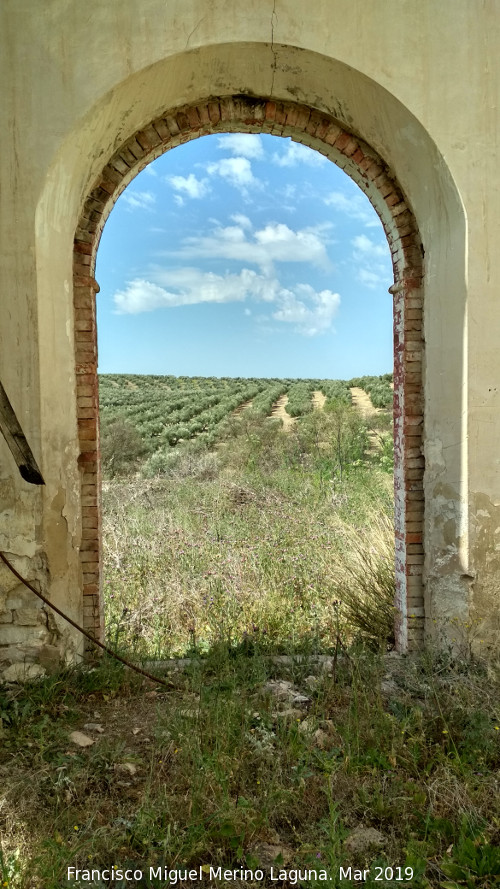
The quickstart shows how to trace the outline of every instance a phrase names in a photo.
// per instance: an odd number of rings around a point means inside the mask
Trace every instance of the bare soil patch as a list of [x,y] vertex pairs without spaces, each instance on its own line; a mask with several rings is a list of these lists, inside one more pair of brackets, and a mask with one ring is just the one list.
[[312,399],[313,405],[315,409],[323,409],[326,401],[326,397],[323,392],[317,390],[313,392]]
[[233,412],[233,416],[239,416],[242,412],[251,407],[252,403],[253,403],[253,399],[251,399],[239,405]]
[[[353,386],[350,390],[352,398],[352,404],[360,413],[363,418],[368,421],[374,416],[382,412],[382,408],[375,408],[372,403],[370,396],[363,389]],[[370,443],[367,454],[377,454],[381,449],[381,445],[380,436],[373,430],[368,430],[368,435]]]
[[288,430],[297,422],[297,418],[292,418],[286,411],[286,405],[288,402],[288,395],[285,394],[281,396],[271,410],[271,418],[278,418],[282,420],[284,429]]
[[381,412],[382,408],[375,408],[372,403],[369,395],[363,389],[356,387],[352,387],[350,390],[352,398],[352,403],[354,407],[356,407],[364,418],[368,418],[373,415]]

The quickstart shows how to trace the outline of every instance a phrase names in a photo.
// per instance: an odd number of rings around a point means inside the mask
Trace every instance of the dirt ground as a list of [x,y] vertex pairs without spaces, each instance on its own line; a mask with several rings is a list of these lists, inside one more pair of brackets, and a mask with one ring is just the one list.
[[[375,408],[372,403],[369,395],[362,389],[353,386],[350,390],[352,397],[352,403],[354,407],[358,409],[364,419],[368,420],[375,415],[382,412],[382,408]],[[375,454],[380,450],[381,446],[380,436],[373,430],[368,430],[368,436],[371,443],[367,453]]]
[[288,430],[297,422],[297,418],[293,418],[287,413],[285,408],[288,401],[288,397],[286,394],[281,396],[273,407],[271,413],[271,417],[275,418],[279,418],[282,420],[284,429]]
[[233,416],[239,416],[242,412],[251,407],[252,403],[253,403],[253,399],[251,399],[239,405],[233,412]]
[[317,390],[313,392],[312,399],[313,405],[315,409],[323,409],[324,405],[326,401],[326,397],[323,392]]
[[362,388],[352,387],[350,390],[352,397],[352,403],[360,412],[363,418],[368,418],[375,414],[380,413],[381,409],[379,408],[375,408],[372,403],[370,397]]

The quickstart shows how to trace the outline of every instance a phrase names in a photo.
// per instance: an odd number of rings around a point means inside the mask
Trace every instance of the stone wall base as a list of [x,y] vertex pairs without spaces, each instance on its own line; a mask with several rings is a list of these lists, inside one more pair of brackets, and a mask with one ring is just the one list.
[[[0,562],[0,681],[17,681],[42,677],[66,660],[66,644],[58,628],[53,614],[36,596],[13,575],[6,565]],[[6,555],[20,574],[36,586],[44,586],[41,592],[45,592],[48,582],[48,574],[43,556],[39,555],[33,558],[19,557],[6,553]]]

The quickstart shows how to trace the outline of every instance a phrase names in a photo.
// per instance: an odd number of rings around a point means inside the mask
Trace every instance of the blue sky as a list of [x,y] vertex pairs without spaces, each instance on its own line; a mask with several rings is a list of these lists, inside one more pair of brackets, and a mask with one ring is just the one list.
[[138,175],[118,200],[106,224],[97,256],[99,365],[100,373],[346,378],[367,373],[378,374],[392,370],[392,300],[387,288],[393,283],[389,249],[379,219],[364,194],[340,169],[315,151],[284,138],[256,134],[227,134],[202,137],[167,152]]

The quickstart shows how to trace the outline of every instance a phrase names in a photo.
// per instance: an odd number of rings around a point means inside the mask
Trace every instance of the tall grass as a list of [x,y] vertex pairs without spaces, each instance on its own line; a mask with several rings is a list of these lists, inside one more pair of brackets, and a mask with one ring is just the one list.
[[[283,433],[279,423],[249,415],[231,420],[225,445],[212,453],[196,448],[177,449],[160,465],[160,478],[109,481],[104,490],[104,529],[106,622],[110,636],[150,656],[182,654],[191,649],[206,650],[222,640],[230,646],[260,642],[286,651],[302,646],[325,650],[335,647],[340,615],[346,633],[355,620],[352,591],[346,581],[346,572],[360,571],[366,588],[360,591],[367,623],[370,609],[381,613],[373,619],[372,636],[391,638],[392,630],[387,624],[387,598],[393,572],[390,476],[361,461],[366,431],[351,407],[341,404],[339,410],[309,415],[292,433]],[[381,571],[388,575],[382,598]],[[369,589],[369,566],[373,573],[373,591]]]
[[339,599],[343,606],[346,624],[360,641],[376,647],[394,644],[395,607],[394,530],[392,519],[387,513],[374,510],[366,515],[367,525],[359,528],[345,521],[339,523],[339,536],[342,544],[330,555],[324,554],[322,562],[323,575],[337,591]]

